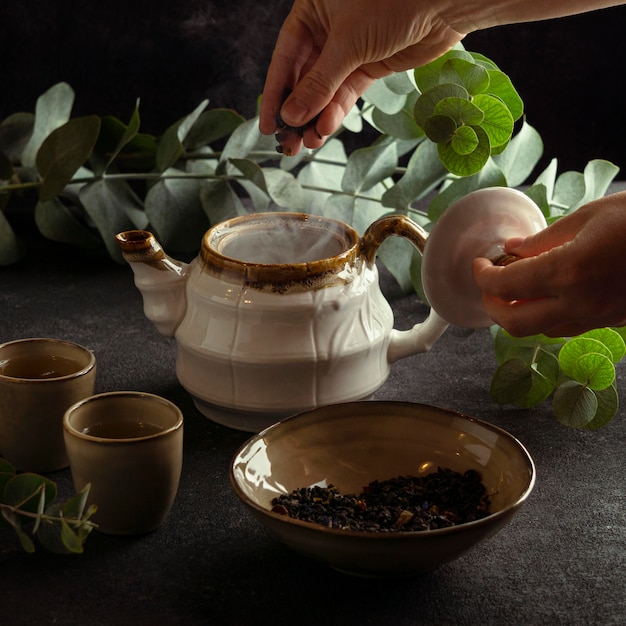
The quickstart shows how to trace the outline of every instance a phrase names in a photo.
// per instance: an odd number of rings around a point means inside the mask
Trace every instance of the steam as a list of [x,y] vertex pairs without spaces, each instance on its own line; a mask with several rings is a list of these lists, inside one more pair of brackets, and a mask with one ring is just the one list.
[[225,236],[218,251],[225,256],[247,263],[264,264],[288,264],[307,263],[336,256],[349,247],[349,241],[338,226],[332,223],[293,219],[272,219],[265,225],[258,227],[235,229]]

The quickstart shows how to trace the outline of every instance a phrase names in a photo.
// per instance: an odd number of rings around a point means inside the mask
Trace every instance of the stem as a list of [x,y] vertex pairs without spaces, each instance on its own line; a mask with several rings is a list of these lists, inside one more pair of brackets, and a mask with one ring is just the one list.
[[44,514],[32,513],[4,503],[0,503],[0,510],[4,509],[14,514],[36,520],[40,520],[60,523],[64,521],[67,523],[76,527],[81,526],[89,526],[93,528],[97,528],[97,524],[88,520],[76,519],[52,516]]

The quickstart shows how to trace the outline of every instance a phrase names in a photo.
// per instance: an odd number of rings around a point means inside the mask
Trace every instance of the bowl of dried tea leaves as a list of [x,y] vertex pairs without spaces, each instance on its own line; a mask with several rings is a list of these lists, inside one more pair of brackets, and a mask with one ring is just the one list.
[[230,477],[234,491],[250,513],[288,547],[346,573],[371,577],[395,577],[421,574],[453,560],[504,528],[531,494],[535,481],[535,465],[527,450],[514,436],[498,427],[454,411],[416,403],[365,401],[326,406],[286,419],[258,433],[241,446],[231,462]]

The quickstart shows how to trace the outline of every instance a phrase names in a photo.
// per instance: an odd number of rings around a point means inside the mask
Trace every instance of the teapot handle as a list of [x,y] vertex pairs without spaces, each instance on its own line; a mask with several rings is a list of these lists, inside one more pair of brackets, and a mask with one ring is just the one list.
[[[364,261],[370,266],[375,263],[377,249],[388,236],[400,236],[410,241],[422,255],[428,236],[428,232],[405,215],[394,215],[381,218],[370,225],[362,237],[360,244],[360,254]],[[445,332],[449,324],[431,308],[428,316],[425,321],[414,325],[410,330],[403,331],[395,329],[391,331],[387,355],[388,361],[392,363],[402,358],[416,354],[428,351],[439,337]]]

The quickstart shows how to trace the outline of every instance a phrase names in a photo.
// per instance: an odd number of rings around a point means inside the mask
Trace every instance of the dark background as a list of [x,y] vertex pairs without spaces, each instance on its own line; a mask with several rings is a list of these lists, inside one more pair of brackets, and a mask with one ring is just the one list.
[[[0,11],[0,119],[17,111],[33,111],[37,97],[57,81],[67,81],[76,91],[74,114],[112,114],[127,122],[139,97],[143,131],[159,135],[172,123],[193,110],[205,98],[210,98],[210,107],[231,106],[247,117],[253,116],[277,32],[291,5],[291,0],[233,0],[218,2],[207,0],[159,0],[55,1],[23,0],[18,3],[3,2]],[[509,75],[525,102],[527,121],[537,129],[545,142],[543,165],[556,156],[560,170],[582,170],[589,160],[600,157],[626,168],[623,119],[626,98],[623,93],[625,51],[623,45],[626,5],[583,15],[537,23],[501,27],[469,35],[464,42],[467,49],[487,55]]]

